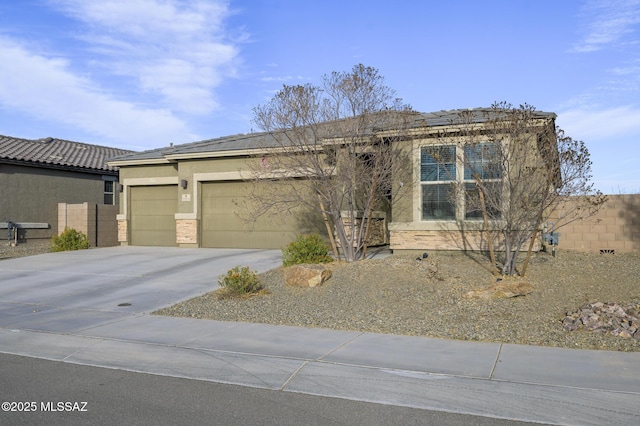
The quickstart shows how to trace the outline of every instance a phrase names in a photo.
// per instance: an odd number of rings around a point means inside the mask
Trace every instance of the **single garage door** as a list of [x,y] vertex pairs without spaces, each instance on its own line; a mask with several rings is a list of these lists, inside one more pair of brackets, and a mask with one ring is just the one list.
[[212,248],[254,248],[277,249],[282,248],[295,239],[302,231],[296,227],[296,220],[289,220],[284,222],[272,217],[261,217],[253,226],[245,223],[236,215],[243,197],[247,193],[248,183],[239,181],[226,181],[222,182],[206,182],[201,185],[201,246]]
[[167,185],[165,186],[135,186],[130,188],[130,206],[131,218],[130,227],[131,245],[144,246],[176,246],[176,226],[175,217],[178,207],[178,185]]

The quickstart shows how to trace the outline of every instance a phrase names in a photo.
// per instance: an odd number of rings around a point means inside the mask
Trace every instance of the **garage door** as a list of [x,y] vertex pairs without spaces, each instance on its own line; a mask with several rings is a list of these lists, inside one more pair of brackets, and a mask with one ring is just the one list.
[[167,186],[139,186],[130,187],[130,206],[131,218],[130,227],[131,245],[146,246],[176,246],[176,226],[175,217],[178,207],[178,188],[176,184]]
[[238,216],[237,212],[247,191],[247,183],[236,181],[228,182],[211,182],[203,183],[201,187],[201,231],[202,247],[225,248],[257,248],[278,249],[285,246],[303,232],[297,228],[295,219],[283,222],[272,217],[262,217],[253,226],[245,224]]

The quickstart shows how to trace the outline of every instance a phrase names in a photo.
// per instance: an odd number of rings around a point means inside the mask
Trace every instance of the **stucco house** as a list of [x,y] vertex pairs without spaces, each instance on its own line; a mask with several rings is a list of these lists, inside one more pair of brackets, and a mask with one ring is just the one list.
[[58,230],[58,203],[88,203],[114,205],[119,203],[119,194],[117,188],[118,168],[107,164],[109,158],[132,153],[132,151],[52,138],[32,140],[0,135],[0,232],[4,232],[1,237],[6,238],[7,222],[20,224],[19,235],[21,239],[48,238],[62,230]]
[[[311,230],[308,225],[314,220],[291,220],[284,223],[266,218],[249,226],[239,218],[239,209],[248,190],[247,169],[249,160],[258,156],[273,143],[273,135],[266,133],[250,133],[237,135],[166,147],[122,156],[111,160],[108,165],[120,168],[120,182],[123,193],[118,218],[118,238],[121,244],[198,247],[280,248],[300,234],[315,231],[322,232],[322,226]],[[392,250],[462,249],[458,225],[462,221],[477,223],[482,219],[477,216],[465,215],[463,204],[453,205],[443,195],[452,178],[430,174],[433,147],[450,153],[452,162],[448,167],[459,170],[452,179],[469,179],[455,151],[459,148],[455,143],[444,145],[442,135],[449,135],[453,141],[464,125],[481,126],[487,119],[485,108],[467,110],[471,119],[467,124],[454,124],[461,110],[414,114],[407,138],[394,143],[402,144],[402,154],[396,160],[407,162],[406,174],[395,176],[394,187],[410,185],[411,190],[392,211],[387,212],[385,224],[389,245]],[[536,119],[555,128],[555,113],[536,112]],[[473,240],[473,226],[468,226],[464,239]],[[375,128],[371,131],[381,135],[394,129]]]

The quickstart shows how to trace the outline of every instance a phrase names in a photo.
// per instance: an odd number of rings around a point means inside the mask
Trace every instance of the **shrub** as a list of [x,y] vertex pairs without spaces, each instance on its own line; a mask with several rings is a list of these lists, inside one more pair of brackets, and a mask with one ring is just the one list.
[[67,228],[58,236],[53,236],[51,240],[51,251],[55,252],[77,250],[89,248],[89,243],[87,235],[72,228]]
[[228,271],[226,275],[222,276],[218,279],[218,284],[228,292],[234,294],[257,293],[262,289],[262,286],[256,272],[251,270],[246,266],[242,267],[236,266]]
[[318,234],[300,236],[294,241],[289,244],[286,248],[282,249],[284,266],[289,266],[297,264],[310,263],[314,264],[321,263],[327,263],[333,261],[332,257],[328,255],[330,248],[321,238]]

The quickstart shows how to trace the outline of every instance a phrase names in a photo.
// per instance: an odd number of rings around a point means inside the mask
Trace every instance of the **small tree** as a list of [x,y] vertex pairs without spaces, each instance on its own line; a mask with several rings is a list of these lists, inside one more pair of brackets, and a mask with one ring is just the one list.
[[343,257],[350,262],[365,257],[374,209],[388,209],[391,201],[392,177],[401,163],[392,160],[398,151],[396,140],[403,138],[414,113],[396,97],[375,68],[356,65],[351,72],[335,72],[324,76],[322,86],[306,85],[284,86],[267,104],[254,108],[254,122],[267,134],[262,152],[253,167],[254,189],[250,195],[252,220],[267,212],[277,212],[283,217],[287,217],[302,205],[324,218],[334,251],[339,244]]
[[484,221],[484,231],[489,235],[498,234],[489,239],[492,262],[495,262],[494,250],[504,253],[500,270],[503,275],[515,275],[519,252],[528,246],[527,256],[522,272],[523,276],[539,230],[550,215],[555,215],[553,231],[575,220],[587,218],[595,214],[607,198],[591,184],[591,162],[588,150],[583,142],[573,140],[554,124],[554,116],[537,112],[534,107],[525,104],[516,109],[506,102],[493,104],[486,112],[482,120],[471,117],[471,112],[462,112],[456,124],[462,124],[458,140],[462,157],[457,160],[464,165],[464,180],[455,180],[455,197],[464,197],[465,219],[481,216]]

